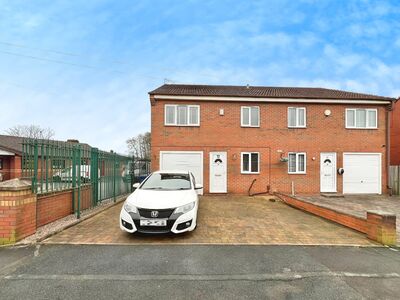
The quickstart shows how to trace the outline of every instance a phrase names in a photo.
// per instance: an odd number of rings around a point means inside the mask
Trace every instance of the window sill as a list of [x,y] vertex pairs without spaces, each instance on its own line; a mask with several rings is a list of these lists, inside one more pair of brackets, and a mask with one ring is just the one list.
[[308,173],[304,172],[288,172],[289,175],[305,175]]
[[289,129],[305,129],[308,127],[304,126],[288,126]]
[[242,128],[260,128],[259,124],[258,126],[253,126],[241,125]]
[[258,175],[261,173],[259,172],[241,172],[242,175]]
[[376,130],[380,128],[377,127],[365,128],[349,127],[345,127],[345,129],[356,130]]
[[200,127],[200,125],[184,125],[168,124],[164,124],[165,127]]

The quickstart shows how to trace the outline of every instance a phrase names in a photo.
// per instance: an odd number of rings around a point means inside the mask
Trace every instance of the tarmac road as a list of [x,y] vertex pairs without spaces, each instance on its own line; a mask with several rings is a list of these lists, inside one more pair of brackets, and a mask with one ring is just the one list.
[[93,245],[41,245],[23,248],[0,248],[0,283],[1,299],[252,299],[400,299],[400,249],[377,247],[279,246],[271,246],[151,245],[107,246]]

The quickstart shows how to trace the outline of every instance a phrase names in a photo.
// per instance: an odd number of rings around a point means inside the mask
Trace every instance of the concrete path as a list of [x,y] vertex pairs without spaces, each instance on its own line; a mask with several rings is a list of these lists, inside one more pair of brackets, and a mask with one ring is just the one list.
[[44,241],[49,244],[187,244],[226,244],[249,245],[351,245],[376,246],[377,244],[369,240],[362,234],[318,217],[303,212],[290,207],[279,201],[273,202],[269,201],[267,197],[240,197],[224,196],[216,197],[206,196],[201,198],[200,203],[198,226],[194,232],[180,235],[149,236],[125,233],[120,230],[118,221],[121,205],[113,207],[88,220],[66,230]]

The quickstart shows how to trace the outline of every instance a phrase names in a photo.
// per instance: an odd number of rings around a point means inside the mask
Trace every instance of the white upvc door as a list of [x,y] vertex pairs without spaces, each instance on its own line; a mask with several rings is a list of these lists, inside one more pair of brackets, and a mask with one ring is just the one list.
[[210,180],[210,193],[227,193],[227,152],[210,152],[210,170],[209,174]]
[[336,162],[336,153],[332,152],[326,153],[328,152],[325,152],[320,154],[320,191],[323,192],[336,192],[337,190],[337,183]]

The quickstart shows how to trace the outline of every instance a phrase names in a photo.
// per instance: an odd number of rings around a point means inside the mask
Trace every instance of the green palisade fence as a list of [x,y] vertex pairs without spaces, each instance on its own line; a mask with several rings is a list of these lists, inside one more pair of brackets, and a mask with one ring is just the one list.
[[39,195],[43,194],[56,193],[61,191],[72,190],[72,209],[79,219],[82,208],[82,203],[90,203],[89,207],[93,207],[97,205],[102,201],[109,199],[116,201],[117,197],[131,192],[132,186],[132,172],[130,169],[133,165],[131,157],[120,155],[116,153],[102,151],[85,144],[47,140],[28,139],[24,139],[22,147],[23,151],[22,162],[23,178],[29,178],[32,182],[32,191]]

